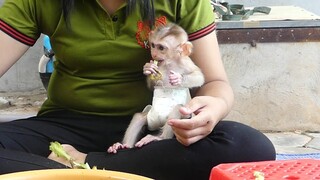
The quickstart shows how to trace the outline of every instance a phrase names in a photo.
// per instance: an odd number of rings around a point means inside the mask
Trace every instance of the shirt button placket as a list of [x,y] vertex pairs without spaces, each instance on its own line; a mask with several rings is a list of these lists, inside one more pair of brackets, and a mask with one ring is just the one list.
[[115,14],[112,18],[113,23],[114,22],[117,22],[118,20],[118,16],[116,15]]
[[105,26],[106,38],[109,39],[115,39],[115,32],[114,34],[115,29],[113,28],[115,28],[112,20],[112,17],[107,17],[105,20]]
[[121,18],[121,14],[118,13],[114,14],[111,18],[112,22],[113,22],[114,33],[115,39],[119,34],[119,33],[121,26],[122,23]]

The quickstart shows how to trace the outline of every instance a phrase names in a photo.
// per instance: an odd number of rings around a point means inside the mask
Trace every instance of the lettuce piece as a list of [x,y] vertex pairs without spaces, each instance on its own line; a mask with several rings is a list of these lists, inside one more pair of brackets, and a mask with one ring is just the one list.
[[49,148],[49,149],[59,157],[66,159],[67,161],[71,161],[72,160],[71,156],[67,154],[59,142],[55,141],[56,142],[51,142]]
[[69,162],[72,168],[77,169],[91,169],[88,163],[79,163],[74,161],[72,157],[68,154],[66,152],[63,148],[59,142],[55,141],[56,142],[50,142],[50,144],[49,149],[55,154],[59,157],[63,158]]

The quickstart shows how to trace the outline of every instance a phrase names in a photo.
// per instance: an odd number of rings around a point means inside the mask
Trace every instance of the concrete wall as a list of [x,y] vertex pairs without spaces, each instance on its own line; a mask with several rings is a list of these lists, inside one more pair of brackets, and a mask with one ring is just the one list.
[[[318,30],[315,35],[317,36],[317,40],[313,42],[288,42],[274,41],[274,43],[257,43],[257,47],[252,47],[250,43],[220,44],[222,57],[233,88],[235,93],[235,104],[231,112],[226,119],[236,120],[252,126],[260,130],[287,131],[299,130],[306,131],[319,131],[320,127],[320,56],[320,35]],[[292,4],[269,0],[267,5],[258,0],[252,1],[234,1],[229,3],[241,3],[246,2],[244,6],[267,6],[296,5],[306,8],[316,14],[320,14],[318,9],[313,8],[315,4],[320,5],[320,1],[308,1],[308,4],[301,1],[290,1]],[[291,32],[296,31],[291,28]],[[296,37],[292,34],[294,40]]]
[[226,119],[230,119],[242,122],[253,126],[261,130],[288,131],[294,130],[313,131],[319,131],[320,127],[320,63],[320,42],[311,42],[307,43],[258,43],[256,47],[253,47],[249,44],[225,44],[221,45],[221,53],[230,81],[235,93],[235,104],[232,111]]
[[39,76],[38,69],[38,63],[43,51],[42,50],[42,43],[41,45],[41,40],[37,42],[35,46],[30,48],[26,54],[13,66],[11,67],[5,75],[1,77],[0,82],[0,91],[27,91],[32,90],[43,87]]
[[[41,40],[36,43],[34,47],[31,47],[25,55],[3,76],[0,79],[0,91],[27,91],[35,89],[42,87],[42,85],[38,72],[38,63],[43,51],[42,50],[42,44]],[[4,1],[5,0],[0,0],[0,7]]]

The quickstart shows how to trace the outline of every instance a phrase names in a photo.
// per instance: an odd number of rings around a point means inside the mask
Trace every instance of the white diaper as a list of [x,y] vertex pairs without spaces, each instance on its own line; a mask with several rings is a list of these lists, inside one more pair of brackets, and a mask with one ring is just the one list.
[[163,126],[164,126],[168,119],[170,112],[171,114],[173,110],[179,111],[176,107],[179,105],[184,105],[190,100],[190,96],[189,89],[187,88],[179,88],[181,87],[175,88],[162,87],[158,86],[160,87],[155,87],[154,92],[154,94],[151,108],[147,115],[147,119],[148,125],[149,130],[156,130]]

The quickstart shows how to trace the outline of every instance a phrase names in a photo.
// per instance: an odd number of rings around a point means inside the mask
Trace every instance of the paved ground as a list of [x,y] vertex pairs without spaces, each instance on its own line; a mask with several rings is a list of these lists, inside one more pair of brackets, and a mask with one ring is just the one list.
[[[0,122],[9,119],[15,119],[16,117],[29,116],[36,114],[37,110],[38,110],[42,103],[46,98],[46,93],[44,89],[43,89],[22,93],[0,93]],[[289,154],[313,153],[320,153],[320,131],[317,133],[305,132],[301,132],[297,131],[295,132],[267,132],[265,133],[272,142],[274,143],[277,153]]]
[[286,154],[294,154],[315,153],[320,153],[320,133],[297,132],[296,132],[278,132],[274,133],[265,133],[275,146],[277,153]]

